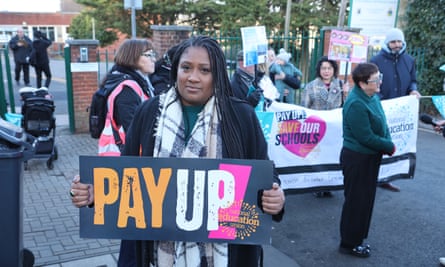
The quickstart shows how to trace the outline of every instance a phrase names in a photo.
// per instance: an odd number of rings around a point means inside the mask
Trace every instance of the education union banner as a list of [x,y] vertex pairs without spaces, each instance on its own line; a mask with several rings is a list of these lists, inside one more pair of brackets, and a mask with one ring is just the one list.
[[[269,158],[273,160],[280,175],[283,189],[302,191],[324,189],[343,188],[343,178],[339,161],[339,157],[342,146],[342,109],[337,109],[326,111],[311,110],[300,106],[276,102],[272,102],[265,112],[257,113],[263,129],[268,144]],[[379,181],[389,181],[401,178],[413,178],[415,166],[418,119],[418,101],[413,95],[382,101],[392,139],[396,146],[396,152],[392,157],[384,156],[379,175]]]

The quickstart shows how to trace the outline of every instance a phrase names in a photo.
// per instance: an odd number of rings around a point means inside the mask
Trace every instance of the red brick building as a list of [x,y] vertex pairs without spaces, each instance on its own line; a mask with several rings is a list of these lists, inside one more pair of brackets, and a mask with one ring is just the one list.
[[79,14],[82,9],[82,6],[78,4],[73,0],[60,0],[60,11],[56,12],[48,13],[16,12],[0,11],[0,43],[4,43],[10,40],[11,36],[15,35],[17,28],[23,28],[28,36],[32,39],[33,31],[38,30],[46,33],[48,38],[53,41],[57,45],[63,45],[69,37],[69,27],[74,17]]

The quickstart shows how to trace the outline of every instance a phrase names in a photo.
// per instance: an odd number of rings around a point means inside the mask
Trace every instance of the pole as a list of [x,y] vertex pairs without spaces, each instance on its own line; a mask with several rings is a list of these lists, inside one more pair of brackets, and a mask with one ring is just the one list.
[[134,4],[131,9],[131,18],[132,34],[132,39],[136,39],[136,22],[135,13],[135,9]]
[[290,22],[291,12],[292,0],[287,0],[286,10],[284,34],[285,39],[284,42],[284,48],[287,52],[288,48],[288,38],[289,34]]
[[136,39],[136,24],[135,7],[135,0],[131,0],[131,19],[132,35],[132,39]]
[[[337,25],[337,27],[342,28],[343,28],[344,24],[345,15],[346,11],[346,5],[348,0],[341,0],[341,4],[339,14]],[[349,61],[346,61],[345,71],[344,78],[344,83],[347,83],[348,79],[348,75]]]
[[337,25],[337,27],[342,27],[344,26],[344,22],[346,10],[346,5],[348,0],[341,0],[341,4],[339,14]]
[[95,36],[95,20],[96,19],[92,18],[92,39],[95,40],[96,39]]

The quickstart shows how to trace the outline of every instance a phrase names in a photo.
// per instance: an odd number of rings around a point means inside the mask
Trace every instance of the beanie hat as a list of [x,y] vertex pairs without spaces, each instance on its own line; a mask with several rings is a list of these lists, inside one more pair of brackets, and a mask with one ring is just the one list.
[[384,42],[386,45],[392,41],[396,41],[398,40],[403,42],[401,43],[405,43],[405,40],[403,32],[400,29],[394,28],[390,30],[389,30],[387,34],[386,33],[386,38]]
[[287,61],[288,63],[291,57],[291,54],[286,52],[284,49],[280,49],[279,54],[275,57],[278,59],[282,60],[287,63]]

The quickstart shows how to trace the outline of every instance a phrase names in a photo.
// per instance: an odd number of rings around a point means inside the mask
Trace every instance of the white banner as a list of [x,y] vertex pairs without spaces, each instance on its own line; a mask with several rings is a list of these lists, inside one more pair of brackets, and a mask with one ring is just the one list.
[[[339,188],[343,187],[343,178],[339,162],[339,157],[342,146],[342,108],[326,111],[311,110],[304,107],[277,102],[273,102],[266,111],[258,113],[268,145],[270,159],[274,161],[284,189],[295,189],[299,190]],[[396,146],[396,152],[392,157],[384,156],[380,170],[379,181],[388,181],[401,178],[413,178],[415,163],[415,159],[418,123],[418,100],[413,96],[408,96],[381,101],[386,115],[393,142]]]

